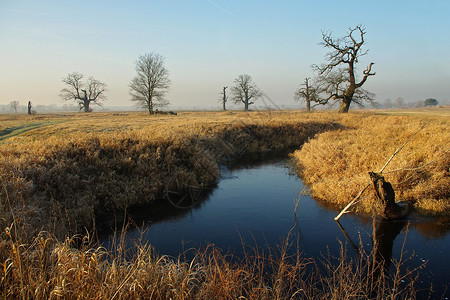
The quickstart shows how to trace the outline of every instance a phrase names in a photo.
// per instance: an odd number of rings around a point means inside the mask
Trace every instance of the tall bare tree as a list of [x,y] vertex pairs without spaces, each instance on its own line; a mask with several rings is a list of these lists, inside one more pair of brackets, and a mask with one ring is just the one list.
[[376,74],[371,70],[374,63],[370,63],[363,72],[363,78],[357,82],[356,69],[356,65],[360,57],[366,55],[369,51],[361,49],[365,42],[364,37],[366,33],[365,28],[359,25],[354,28],[350,28],[346,36],[339,38],[332,37],[331,32],[322,33],[322,44],[325,48],[332,49],[326,56],[327,63],[320,66],[313,66],[324,81],[328,83],[327,99],[331,99],[341,101],[339,112],[344,113],[348,112],[352,101],[362,105],[362,100],[370,101],[373,94],[360,89],[369,77]]
[[254,100],[255,101],[263,95],[261,91],[257,88],[256,84],[252,82],[252,77],[247,74],[241,74],[234,80],[235,86],[233,86],[231,90],[232,94],[232,99],[236,104],[240,103],[244,103],[244,111],[248,111],[250,105],[254,104]]
[[78,103],[80,110],[84,110],[84,112],[91,112],[90,106],[91,102],[100,106],[102,105],[101,101],[103,101],[107,99],[105,95],[106,89],[106,84],[93,78],[94,77],[89,77],[86,82],[83,82],[84,75],[76,72],[73,72],[64,77],[62,81],[69,86],[61,90],[60,96],[63,100],[68,101],[72,100]]
[[16,101],[11,101],[10,104],[11,109],[14,110],[15,113],[17,113],[19,105],[19,101],[15,100]]
[[303,84],[301,84],[300,88],[297,89],[294,95],[294,99],[296,100],[303,101],[306,103],[306,110],[309,112],[311,109],[311,102],[315,102],[316,103],[313,107],[320,104],[325,104],[327,100],[323,100],[320,98],[320,94],[321,90],[319,86],[313,86],[313,84],[310,77],[306,77]]
[[170,103],[164,98],[170,86],[170,82],[168,70],[164,67],[164,57],[156,53],[151,52],[140,56],[136,62],[136,68],[137,76],[133,78],[130,84],[130,94],[132,97],[132,101],[138,102],[141,106],[149,111],[149,114],[153,114],[156,107],[160,107],[168,105]]

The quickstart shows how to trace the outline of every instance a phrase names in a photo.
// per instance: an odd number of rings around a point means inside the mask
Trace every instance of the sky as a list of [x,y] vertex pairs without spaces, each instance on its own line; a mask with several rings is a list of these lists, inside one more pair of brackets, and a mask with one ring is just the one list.
[[361,58],[357,66],[360,75],[370,62],[376,63],[371,70],[377,73],[368,79],[364,88],[374,93],[378,102],[401,97],[407,102],[415,102],[432,97],[441,102],[450,102],[450,0],[368,1],[238,0],[136,0],[122,1],[0,0],[0,105],[16,101],[24,105],[29,101],[36,105],[64,104],[58,95],[63,86],[62,78],[72,72],[78,72],[106,83],[108,99],[103,106],[133,106],[129,92],[129,83],[136,74],[135,63],[140,55],[151,52],[162,55],[172,83],[167,98],[173,107],[220,108],[219,95],[223,86],[232,86],[235,78],[242,74],[249,74],[257,85],[278,106],[302,105],[294,101],[294,93],[305,78],[313,75],[311,65],[324,63],[327,50],[320,45],[323,32],[331,31],[334,37],[343,37],[349,28],[361,24],[366,28],[366,49],[370,52]]

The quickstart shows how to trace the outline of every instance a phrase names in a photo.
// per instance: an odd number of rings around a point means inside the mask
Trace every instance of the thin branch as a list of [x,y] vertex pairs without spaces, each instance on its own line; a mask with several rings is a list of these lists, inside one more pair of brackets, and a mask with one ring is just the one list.
[[[413,168],[400,168],[393,170],[388,171],[384,173],[387,174],[402,171],[414,171],[426,168],[428,166],[440,160],[444,159],[444,155],[442,155],[432,160],[427,163],[417,167]],[[450,149],[448,149],[443,152],[446,153],[450,151]]]
[[413,134],[402,146],[396,149],[396,150],[393,154],[388,160],[378,173],[382,173],[383,171],[387,166],[396,154],[400,152],[406,145],[407,144],[411,141],[413,137],[419,133],[424,127],[423,125],[422,127]]
[[366,190],[370,185],[370,183],[369,183],[361,190],[357,196],[353,198],[353,200],[349,203],[347,205],[334,219],[336,221],[338,221],[341,216],[346,213],[348,213],[347,211],[359,198]]

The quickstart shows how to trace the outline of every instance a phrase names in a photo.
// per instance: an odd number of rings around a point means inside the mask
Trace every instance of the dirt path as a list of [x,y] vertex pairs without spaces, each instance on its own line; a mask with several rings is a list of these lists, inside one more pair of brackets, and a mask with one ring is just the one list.
[[53,123],[46,122],[42,122],[40,123],[26,124],[22,124],[19,126],[11,127],[0,130],[0,141],[2,141],[14,136],[16,136],[28,131],[44,126],[48,125]]

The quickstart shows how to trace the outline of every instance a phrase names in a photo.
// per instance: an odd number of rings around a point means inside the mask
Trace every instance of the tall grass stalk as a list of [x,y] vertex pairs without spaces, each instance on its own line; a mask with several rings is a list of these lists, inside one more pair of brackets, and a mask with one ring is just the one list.
[[150,245],[137,241],[135,247],[127,249],[123,237],[119,238],[114,251],[95,245],[92,241],[90,235],[71,237],[60,243],[54,236],[42,231],[30,244],[23,244],[6,231],[6,238],[0,243],[0,291],[3,298],[42,299],[223,299],[388,299],[413,299],[417,296],[413,285],[417,279],[418,269],[407,270],[404,265],[405,259],[402,255],[393,265],[393,273],[377,271],[383,263],[375,260],[373,254],[361,251],[360,256],[350,257],[345,245],[341,243],[341,252],[336,256],[330,255],[319,261],[302,257],[289,233],[286,238],[277,248],[265,250],[255,247],[246,250],[244,257],[237,257],[230,253],[225,253],[211,245],[202,249],[192,250],[194,255],[186,261],[181,254],[177,259],[156,254]]

